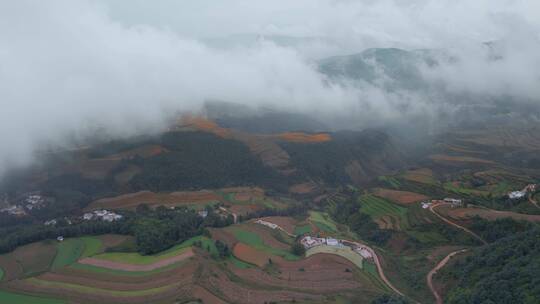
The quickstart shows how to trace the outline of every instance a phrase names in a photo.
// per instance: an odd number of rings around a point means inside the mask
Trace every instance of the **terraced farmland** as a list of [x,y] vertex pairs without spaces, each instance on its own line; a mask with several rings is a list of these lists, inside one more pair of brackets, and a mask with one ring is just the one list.
[[387,200],[370,195],[364,195],[359,198],[361,205],[361,211],[371,216],[373,220],[377,222],[383,228],[400,230],[407,229],[409,226],[407,215],[408,208],[391,203]]
[[310,221],[321,230],[328,233],[337,233],[338,229],[336,225],[327,215],[320,212],[312,211],[310,211],[309,221]]
[[273,247],[263,241],[263,239],[257,234],[239,227],[232,227],[230,230],[238,241],[255,249],[272,255],[278,256],[291,261],[300,259],[301,258],[291,253],[287,250]]
[[306,255],[308,257],[317,254],[334,254],[343,257],[348,260],[361,269],[363,268],[363,258],[349,247],[345,246],[343,247],[320,245],[311,248],[307,250]]
[[41,297],[26,295],[18,294],[2,291],[0,291],[0,303],[8,303],[41,304],[64,304],[68,302],[60,300]]

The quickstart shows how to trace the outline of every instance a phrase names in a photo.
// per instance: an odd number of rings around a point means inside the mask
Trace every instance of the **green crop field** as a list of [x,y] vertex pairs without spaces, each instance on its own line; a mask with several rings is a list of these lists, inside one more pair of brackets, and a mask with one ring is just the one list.
[[245,244],[254,247],[254,248],[268,253],[274,255],[280,256],[288,260],[297,260],[301,258],[285,250],[274,248],[270,246],[266,245],[260,237],[260,236],[255,233],[235,227],[231,229],[236,239]]
[[326,232],[334,233],[338,232],[337,225],[324,214],[320,212],[311,211],[309,212],[310,216],[310,220],[320,229]]
[[404,207],[394,204],[384,199],[376,197],[372,195],[363,195],[360,197],[361,207],[361,211],[369,215],[374,219],[387,215],[394,216],[398,217],[400,221],[400,226],[403,230],[409,227],[407,215],[408,209]]
[[306,255],[308,257],[315,254],[322,253],[338,255],[350,261],[359,268],[362,269],[363,265],[363,258],[349,247],[342,247],[334,246],[320,245],[311,248],[307,250]]
[[159,287],[155,288],[135,290],[126,291],[120,290],[113,290],[93,287],[76,284],[61,282],[51,281],[47,281],[35,278],[30,278],[26,280],[31,283],[39,286],[64,289],[68,290],[72,290],[83,293],[96,294],[103,294],[112,296],[123,297],[129,297],[146,296],[161,293],[166,291],[177,286],[176,284],[172,284]]
[[105,268],[86,264],[75,263],[67,267],[71,268],[91,272],[105,274],[121,276],[141,277],[159,273],[181,267],[186,264],[190,260],[185,260],[170,265],[149,271],[128,271]]
[[13,304],[17,303],[26,304],[63,304],[68,302],[60,300],[55,299],[45,298],[27,295],[22,294],[18,294],[2,291],[0,291],[0,303],[4,303],[8,304],[13,303]]
[[245,262],[238,259],[233,255],[230,255],[230,256],[227,260],[235,266],[239,268],[244,269],[252,268],[254,267],[250,264]]
[[195,241],[201,241],[205,249],[209,246],[211,253],[217,253],[217,250],[214,245],[212,241],[207,238],[199,236],[200,237],[195,237],[184,242],[160,253],[155,255],[147,255],[145,256],[138,253],[113,252],[109,253],[104,253],[93,256],[95,258],[117,262],[140,265],[147,265],[155,263],[160,261],[180,254],[186,251],[190,247],[192,246]]
[[369,278],[371,282],[382,290],[391,291],[387,285],[383,282],[379,275],[375,264],[370,262],[368,262],[363,264],[363,269]]
[[447,240],[444,236],[437,232],[433,231],[424,232],[418,231],[407,231],[407,234],[411,235],[417,239],[422,243],[428,244],[432,243],[433,244],[437,244],[447,242]]
[[2,268],[0,268],[0,280],[1,282],[4,276],[4,272]]
[[57,253],[52,264],[52,268],[56,269],[75,263],[83,253],[85,248],[85,242],[78,238],[73,238],[71,239],[67,239],[62,242],[58,244]]
[[84,243],[84,250],[81,256],[83,257],[87,257],[92,256],[97,254],[101,251],[103,246],[102,242],[98,238],[92,237],[82,237],[81,239]]
[[401,185],[399,181],[395,178],[390,176],[380,176],[379,175],[378,180],[384,182],[390,186],[395,189],[399,189]]
[[312,232],[311,225],[307,224],[306,225],[300,226],[296,226],[294,230],[294,234],[296,235],[300,235]]
[[485,196],[489,193],[486,191],[474,189],[470,189],[459,186],[456,186],[451,183],[452,182],[448,182],[444,184],[444,189],[447,191],[452,192],[458,194],[469,196],[472,195],[481,196]]

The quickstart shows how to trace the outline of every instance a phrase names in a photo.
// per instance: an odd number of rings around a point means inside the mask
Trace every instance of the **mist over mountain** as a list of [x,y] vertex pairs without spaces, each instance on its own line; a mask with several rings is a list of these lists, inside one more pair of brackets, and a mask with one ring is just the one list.
[[330,129],[358,129],[395,125],[435,132],[463,117],[467,120],[516,113],[535,120],[540,90],[538,85],[540,60],[538,4],[531,1],[519,1],[513,4],[503,1],[413,1],[407,4],[396,1],[276,1],[271,3],[234,1],[225,5],[204,1],[189,4],[166,0],[150,7],[142,1],[59,1],[40,3],[29,1],[3,2],[0,7],[0,89],[2,108],[0,115],[0,139],[5,147],[0,154],[0,171],[31,162],[36,151],[51,147],[72,147],[106,131],[106,137],[121,137],[164,130],[177,112],[200,112],[207,100],[221,100],[279,112],[299,113],[305,118],[289,117],[293,121],[310,118]]

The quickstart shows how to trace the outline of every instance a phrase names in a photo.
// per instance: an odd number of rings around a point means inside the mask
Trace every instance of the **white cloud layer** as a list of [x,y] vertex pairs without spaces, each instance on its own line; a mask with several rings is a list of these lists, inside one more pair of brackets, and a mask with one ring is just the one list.
[[[256,105],[269,104],[288,109],[337,115],[344,113],[367,122],[397,119],[407,114],[429,114],[437,110],[433,100],[419,95],[389,93],[375,87],[352,88],[326,84],[324,77],[316,69],[313,60],[329,56],[360,52],[371,47],[429,48],[446,49],[458,59],[458,63],[425,72],[426,81],[438,82],[449,91],[494,95],[509,94],[537,102],[540,95],[540,1],[475,0],[349,1],[329,0],[263,1],[247,0],[147,1],[137,0],[55,1],[0,1],[0,173],[10,166],[28,163],[36,150],[45,143],[61,144],[67,135],[83,134],[96,125],[104,126],[112,134],[122,135],[140,130],[161,128],[166,113],[177,110],[197,109],[205,99],[218,99]],[[299,42],[289,46],[263,41],[247,44],[233,42],[233,47],[216,47],[208,41],[233,41],[245,36],[276,35],[297,37]],[[486,49],[479,45],[483,42],[500,40],[503,59],[494,63],[486,60]]]

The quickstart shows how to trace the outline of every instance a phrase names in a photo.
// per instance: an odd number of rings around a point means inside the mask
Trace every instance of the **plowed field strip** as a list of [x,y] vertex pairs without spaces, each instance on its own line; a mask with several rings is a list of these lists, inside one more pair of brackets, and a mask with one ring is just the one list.
[[164,267],[184,260],[193,256],[194,256],[194,252],[190,249],[180,254],[157,262],[152,264],[144,265],[140,265],[124,263],[105,260],[94,258],[85,258],[79,261],[80,264],[84,264],[89,265],[116,270],[129,271],[150,271]]

